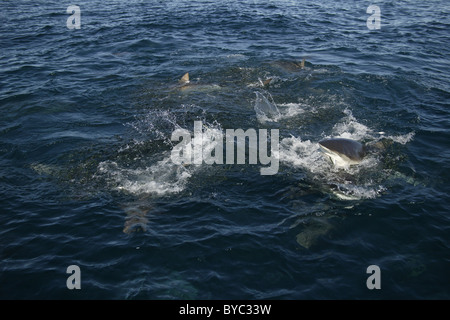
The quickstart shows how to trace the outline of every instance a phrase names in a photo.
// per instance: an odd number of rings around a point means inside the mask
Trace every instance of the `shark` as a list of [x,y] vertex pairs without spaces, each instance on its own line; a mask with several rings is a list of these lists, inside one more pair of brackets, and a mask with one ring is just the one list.
[[351,139],[341,138],[332,138],[319,141],[319,145],[322,152],[329,157],[333,164],[337,167],[347,167],[351,165],[359,164],[363,159],[366,155],[367,149],[365,145],[357,141]]
[[[281,60],[270,62],[269,64],[279,70],[285,73],[298,73],[304,70],[305,70],[305,63],[306,61],[304,57],[301,61]],[[262,87],[266,87],[270,85],[272,82],[273,78],[268,78],[264,80],[260,80],[260,84]]]
[[286,72],[292,73],[293,72],[298,72],[303,69],[305,68],[305,64],[306,60],[302,58],[302,61],[281,60],[272,62],[271,65],[272,65]]
[[208,92],[218,90],[222,87],[216,84],[208,84],[192,83],[190,79],[189,73],[185,73],[178,82],[178,85],[174,88],[177,90],[183,93],[198,92]]

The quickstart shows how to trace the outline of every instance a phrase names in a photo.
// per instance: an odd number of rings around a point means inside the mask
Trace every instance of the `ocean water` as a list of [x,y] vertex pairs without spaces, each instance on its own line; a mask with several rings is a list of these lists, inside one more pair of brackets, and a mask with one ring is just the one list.
[[[205,1],[79,1],[79,30],[67,26],[69,2],[37,1],[1,1],[0,8],[0,299],[450,299],[450,239],[449,192],[450,5],[448,1],[296,1],[283,0]],[[248,148],[244,163],[174,163],[173,151],[180,141],[171,139],[177,130],[195,138],[195,121],[201,122],[204,137],[223,134],[226,129],[254,129],[260,138],[263,130],[280,136],[271,142],[273,163],[279,163],[275,174],[262,175],[263,162],[249,164],[254,149]],[[333,137],[349,138],[381,147],[358,165],[335,168],[319,149],[319,140]],[[68,289],[68,266],[79,266],[81,289]],[[380,7],[380,29],[367,25],[369,4]],[[203,149],[220,151],[220,140],[203,139]],[[379,267],[376,280],[366,269],[373,264]],[[179,79],[189,71],[190,85],[181,85]],[[369,289],[368,282],[381,280],[381,289]]]

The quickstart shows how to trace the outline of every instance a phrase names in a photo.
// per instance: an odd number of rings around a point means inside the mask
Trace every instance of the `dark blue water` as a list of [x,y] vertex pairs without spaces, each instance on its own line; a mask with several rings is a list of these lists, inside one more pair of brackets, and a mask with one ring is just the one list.
[[[449,189],[450,7],[448,1],[251,1],[77,1],[82,13],[80,29],[69,30],[66,25],[68,2],[38,1],[1,1],[0,11],[0,299],[450,299],[450,244]],[[175,129],[193,130],[195,120],[203,122],[205,131],[219,132],[228,129],[279,129],[279,171],[273,175],[260,175],[261,164],[175,165],[170,156],[175,143],[170,138]],[[319,150],[318,140],[338,136],[379,145],[381,151],[350,167],[336,169]],[[280,116],[267,122],[256,116],[258,91],[278,108]],[[67,266],[78,265],[81,271],[81,290],[66,288]],[[369,30],[366,24],[370,3],[381,7],[381,29]],[[368,265],[380,266],[381,289],[367,289]],[[178,81],[187,71],[195,88],[180,87]]]

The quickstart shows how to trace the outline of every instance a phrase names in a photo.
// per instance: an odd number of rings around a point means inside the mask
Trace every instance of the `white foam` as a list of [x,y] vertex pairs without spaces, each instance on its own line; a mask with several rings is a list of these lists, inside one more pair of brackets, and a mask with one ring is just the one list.
[[[106,177],[107,182],[112,189],[132,194],[136,196],[150,194],[160,196],[179,193],[184,191],[191,177],[198,172],[204,163],[197,165],[193,164],[189,165],[182,165],[174,163],[171,154],[171,150],[165,150],[158,154],[149,155],[152,159],[148,159],[148,165],[145,165],[146,159],[133,159],[141,166],[136,168],[131,163],[121,164],[111,160],[102,162],[98,165],[98,173]],[[203,153],[206,154],[210,153],[218,142],[208,138],[221,134],[222,130],[219,123],[215,122],[214,124],[203,124],[203,136],[195,136],[193,132],[189,132],[193,138],[187,147],[192,149],[202,144]],[[139,141],[136,141],[121,148],[118,152],[125,152],[143,144]],[[163,135],[164,139],[170,141],[170,136]],[[155,158],[163,159],[155,162]],[[173,126],[178,128],[178,125]]]
[[273,99],[271,95],[268,93],[265,95],[259,92],[256,92],[257,96],[254,107],[258,121],[261,123],[270,122],[277,122],[281,120],[292,118],[298,115],[306,112],[306,110],[313,113],[316,111],[315,108],[308,105],[304,103],[286,103],[276,104]]
[[391,135],[384,137],[393,141],[399,143],[404,145],[409,142],[412,141],[415,135],[415,132],[411,132],[403,135],[393,136]]
[[413,140],[416,132],[412,132],[402,135],[385,135],[385,131],[377,131],[357,121],[357,120],[349,109],[345,109],[344,112],[346,115],[341,122],[337,123],[333,128],[331,136],[326,136],[323,138],[344,138],[351,139],[359,141],[364,140],[380,140],[383,138],[385,138],[404,145],[405,144]]
[[322,171],[324,167],[328,167],[329,166],[321,153],[320,148],[318,143],[311,142],[310,140],[302,141],[301,137],[295,137],[291,137],[282,139],[280,143],[280,161],[291,166],[306,169],[313,173]]
[[282,104],[278,104],[277,106],[279,107],[280,113],[281,114],[280,119],[286,119],[294,117],[298,115],[299,114],[305,113],[305,108],[306,110],[307,106],[301,103],[286,103]]
[[373,199],[377,197],[387,189],[383,186],[371,185],[366,185],[362,186],[351,184],[342,184],[338,185],[336,189],[332,191],[335,196],[342,200],[350,200],[369,199]]
[[243,54],[235,53],[237,54],[230,54],[226,55],[226,58],[235,59],[243,59],[247,57]]
[[356,140],[358,141],[367,138],[373,138],[373,130],[361,123],[357,121],[357,120],[349,109],[345,109],[344,112],[347,115],[343,118],[342,122],[338,123],[333,127],[332,132],[332,136],[325,138],[331,138],[329,137],[338,138],[343,138]]
[[113,161],[105,161],[100,163],[98,167],[99,172],[106,175],[108,183],[115,189],[136,195],[149,194],[163,195],[177,193],[183,191],[188,180],[192,175],[190,169],[182,166],[174,165],[169,157],[167,157],[148,167],[131,169],[119,165]]

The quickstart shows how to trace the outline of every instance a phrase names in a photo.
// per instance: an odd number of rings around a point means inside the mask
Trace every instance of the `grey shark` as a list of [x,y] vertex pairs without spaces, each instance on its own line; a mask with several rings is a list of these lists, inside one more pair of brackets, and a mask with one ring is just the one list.
[[[298,61],[284,60],[273,61],[269,63],[271,66],[286,73],[297,73],[304,70],[305,68],[305,64],[306,60],[304,59],[303,58],[301,62]],[[266,87],[270,85],[272,82],[273,78],[268,78],[264,80],[265,81],[260,80],[262,87]]]
[[294,72],[298,72],[305,68],[305,59],[301,59],[303,60],[301,62],[297,61],[285,60],[281,60],[272,62],[271,65],[272,65],[286,72],[292,73]]
[[366,147],[361,143],[357,141],[349,139],[341,138],[333,138],[329,139],[325,139],[318,142],[322,151],[328,156],[335,166],[340,167],[347,167],[351,165],[357,164],[361,162],[366,154]]
[[221,86],[214,84],[208,84],[192,83],[190,80],[189,73],[185,73],[181,79],[180,78],[178,85],[174,88],[177,90],[184,93],[197,92],[208,92],[217,90],[221,89]]

